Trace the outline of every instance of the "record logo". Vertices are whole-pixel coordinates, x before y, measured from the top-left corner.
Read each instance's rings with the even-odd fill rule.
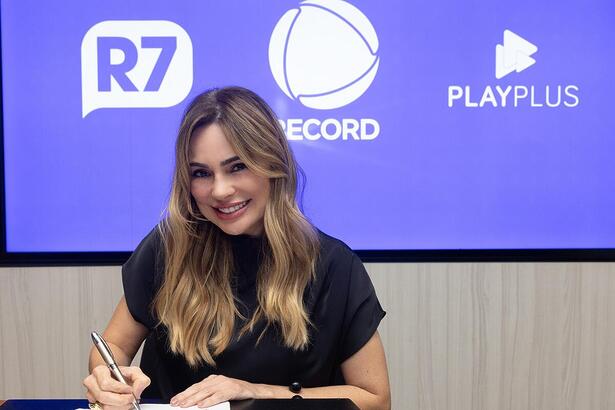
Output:
[[[378,49],[379,45],[377,35],[370,21],[359,9],[347,2],[340,0],[307,0],[300,3],[299,8],[289,10],[280,18],[271,35],[269,46],[269,63],[274,79],[282,91],[291,99],[298,100],[306,107],[323,110],[333,109],[345,106],[356,100],[368,89],[375,77],[379,64]]]

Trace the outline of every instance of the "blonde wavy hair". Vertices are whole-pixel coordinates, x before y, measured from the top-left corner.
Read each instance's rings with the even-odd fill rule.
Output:
[[[214,367],[214,358],[225,350],[233,339],[253,330],[258,321],[264,320],[266,326],[260,336],[272,325],[280,326],[285,346],[297,350],[307,347],[310,322],[303,300],[304,292],[314,273],[318,250],[318,237],[314,227],[306,219],[298,207],[296,198],[298,169],[281,126],[269,106],[255,93],[241,87],[228,87],[208,91],[196,97],[189,106],[184,116],[178,133],[173,181],[166,218],[158,225],[163,239],[165,259],[165,273],[163,282],[154,300],[153,309],[161,324],[168,328],[170,348],[173,352],[182,354],[191,366],[196,367],[204,362]],[[197,131],[214,123],[219,126],[237,155],[252,172],[270,179],[270,193],[264,215],[263,259],[257,274],[257,294],[258,306],[251,318],[243,318],[237,309],[231,286],[231,277],[234,267],[232,249],[228,235],[203,217],[191,195],[190,140]],[[243,324],[239,334],[234,334],[235,320],[241,320]]]

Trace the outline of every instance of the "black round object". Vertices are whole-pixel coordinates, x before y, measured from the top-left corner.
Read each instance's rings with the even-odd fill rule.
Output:
[[[289,390],[294,393],[298,393],[300,392],[302,387],[300,383],[298,382],[294,382],[289,386]]]

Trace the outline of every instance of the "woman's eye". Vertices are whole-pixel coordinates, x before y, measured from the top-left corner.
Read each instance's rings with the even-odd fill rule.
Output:
[[[200,169],[199,169],[192,171],[192,177],[199,178],[207,177],[210,175],[208,171]]]
[[[231,169],[231,172],[235,172],[240,171],[247,168],[245,164],[241,163],[237,163],[233,165]]]

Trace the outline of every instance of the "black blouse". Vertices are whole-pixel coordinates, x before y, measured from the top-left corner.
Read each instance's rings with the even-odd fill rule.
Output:
[[[339,365],[357,351],[371,338],[385,314],[380,305],[369,277],[360,260],[343,242],[319,232],[320,250],[315,279],[307,286],[304,299],[313,326],[309,327],[310,344],[305,350],[295,351],[284,346],[279,329],[274,326],[268,329],[257,345],[256,341],[265,327],[262,322],[252,331],[233,341],[221,355],[214,357],[216,368],[204,364],[195,369],[190,367],[181,355],[173,354],[168,347],[167,330],[163,325],[156,326],[157,321],[152,312],[151,303],[162,282],[164,271],[163,251],[160,233],[155,228],[140,244],[122,268],[123,285],[128,308],[134,319],[146,326],[151,331],[145,342],[141,363],[142,370],[153,380],[142,396],[160,398],[167,401],[176,394],[211,374],[219,374],[251,382],[275,385],[289,385],[297,380],[304,387],[345,384]],[[249,319],[257,306],[256,281],[262,239],[240,235],[231,237],[236,269],[232,283],[240,312]],[[243,324],[237,319],[237,329]]]

